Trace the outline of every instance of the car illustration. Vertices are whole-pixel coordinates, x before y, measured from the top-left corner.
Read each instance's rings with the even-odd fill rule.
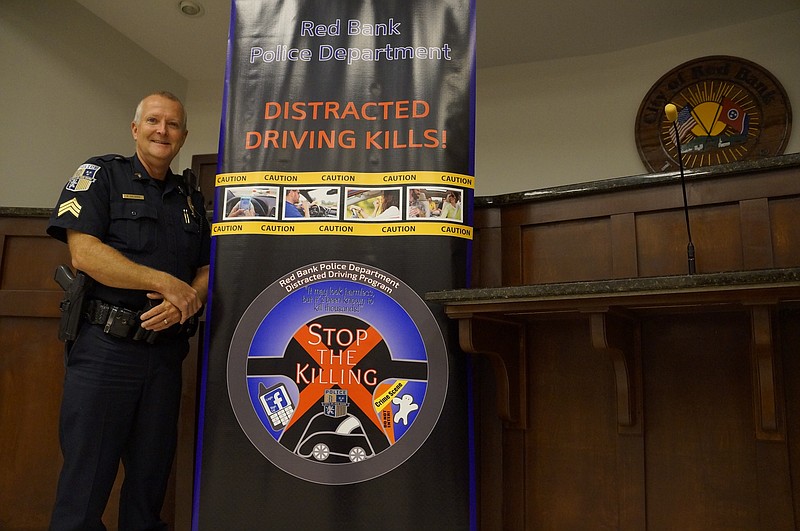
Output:
[[[367,436],[359,419],[351,414],[346,414],[341,417],[334,417],[318,412],[308,423],[294,451],[298,455],[305,458],[334,463],[360,462],[375,455],[374,449]]]

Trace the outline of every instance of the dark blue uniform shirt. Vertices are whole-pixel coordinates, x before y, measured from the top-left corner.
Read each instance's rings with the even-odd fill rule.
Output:
[[[166,272],[188,283],[192,281],[198,268],[210,263],[210,233],[200,192],[192,192],[182,178],[169,171],[164,182],[150,177],[136,156],[107,155],[90,159],[78,168],[65,187],[49,221],[47,232],[53,237],[66,242],[66,230],[70,229],[97,237],[136,263]],[[87,296],[134,310],[142,309],[147,302],[146,291],[114,288],[95,282]]]

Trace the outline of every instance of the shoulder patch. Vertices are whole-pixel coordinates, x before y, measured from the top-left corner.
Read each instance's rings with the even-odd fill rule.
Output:
[[[95,175],[101,168],[100,166],[89,164],[82,164],[75,172],[72,177],[68,182],[66,186],[67,191],[79,192],[88,190],[95,181],[96,180]]]

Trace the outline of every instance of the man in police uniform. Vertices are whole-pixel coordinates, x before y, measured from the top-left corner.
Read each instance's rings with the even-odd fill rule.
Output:
[[[166,529],[160,515],[175,451],[181,384],[181,364],[189,349],[186,323],[200,311],[207,297],[210,236],[201,197],[169,169],[187,137],[186,114],[181,102],[171,93],[161,92],[146,96],[137,107],[131,129],[137,152],[131,158],[114,155],[93,158],[82,164],[64,188],[46,231],[52,236],[68,243],[73,266],[93,279],[87,295],[85,319],[67,355],[60,424],[60,440],[64,458],[50,530],[84,530],[105,529],[101,519],[121,460],[125,473],[119,508],[119,530]]]

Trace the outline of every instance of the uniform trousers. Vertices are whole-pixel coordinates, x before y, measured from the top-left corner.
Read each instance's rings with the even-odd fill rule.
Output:
[[[84,324],[78,337],[67,354],[59,431],[60,442],[64,461],[58,484],[56,499],[50,526],[51,531],[80,530],[84,531],[105,530],[102,517],[121,462],[124,469],[124,478],[120,495],[118,524],[120,531],[138,531],[167,528],[160,517],[177,441],[177,424],[181,393],[181,364],[189,349],[186,339],[171,339],[153,344],[116,338],[104,333],[101,326]]]

